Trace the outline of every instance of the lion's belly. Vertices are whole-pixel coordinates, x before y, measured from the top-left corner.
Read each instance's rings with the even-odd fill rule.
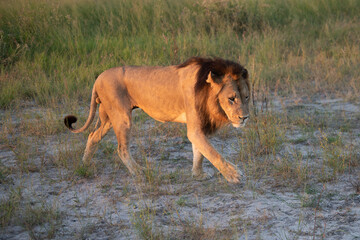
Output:
[[[140,108],[151,117],[156,120],[162,122],[173,122],[186,123],[186,116],[185,111],[174,106],[175,107],[170,108],[164,107],[165,106],[155,108],[151,106],[150,107],[142,106],[140,104],[139,108]]]
[[[174,90],[171,94],[163,90],[164,91],[152,91],[140,93],[136,94],[136,96],[132,95],[135,104],[150,116],[156,120],[163,122],[184,122],[185,112],[184,100],[182,98],[180,94],[174,94]]]
[[[176,117],[171,117],[171,119],[168,115],[167,117],[156,115],[154,117],[154,114],[147,114],[150,116],[154,119],[161,122],[173,122],[182,123],[186,123],[186,116],[185,112],[183,113],[182,113]]]
[[[125,84],[133,105],[139,107],[150,116],[156,120],[163,122],[186,122],[185,107],[181,84],[181,83],[174,67],[146,67],[138,68],[128,67],[125,71],[125,76],[122,80]]]

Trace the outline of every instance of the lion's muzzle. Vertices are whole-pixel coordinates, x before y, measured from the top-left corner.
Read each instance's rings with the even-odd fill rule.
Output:
[[[236,123],[232,123],[232,125],[236,128],[243,127],[245,126],[247,121],[248,121],[249,117],[249,115],[245,115],[247,116],[237,117],[239,118],[239,122]]]

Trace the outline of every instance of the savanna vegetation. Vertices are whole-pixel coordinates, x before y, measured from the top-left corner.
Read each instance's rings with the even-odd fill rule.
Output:
[[[119,236],[146,239],[214,239],[255,238],[294,239],[304,237],[341,239],[360,236],[360,232],[351,227],[360,225],[360,217],[346,210],[349,206],[359,207],[360,179],[360,0],[227,0],[223,1],[122,0],[97,1],[93,0],[2,0],[0,6],[0,224],[0,239],[19,236],[24,233],[31,238],[115,238]],[[106,69],[121,65],[163,65],[178,64],[193,56],[216,56],[237,61],[249,70],[252,89],[252,115],[248,126],[241,131],[225,128],[216,135],[214,145],[243,170],[246,177],[242,186],[230,186],[218,175],[205,182],[196,182],[190,176],[191,144],[186,140],[186,128],[180,124],[163,124],[155,122],[139,110],[134,113],[133,151],[137,161],[145,168],[143,180],[132,179],[117,158],[113,134],[101,144],[92,166],[82,166],[81,160],[87,134],[73,135],[67,132],[62,122],[65,114],[73,113],[80,116],[80,125],[86,117],[92,86],[97,76]],[[267,208],[246,212],[255,203],[265,204],[271,201],[277,206],[285,202],[292,219],[274,220],[282,214]],[[218,204],[212,206],[210,201],[221,202],[234,211],[228,212]],[[287,195],[296,196],[290,201]],[[233,204],[242,206],[240,211]],[[220,226],[211,225],[213,220]],[[344,221],[348,225],[339,227]],[[298,226],[291,230],[289,225]]]
[[[253,81],[273,89],[277,88],[281,93],[298,92],[300,86],[314,93],[334,92],[342,90],[354,97],[359,96],[359,41],[360,37],[359,16],[360,2],[355,0],[303,1],[194,1],[157,1],[153,0],[117,1],[31,1],[18,0],[14,1],[2,1],[1,7],[0,32],[1,79],[0,106],[6,108],[19,101],[30,100],[46,105],[87,99],[92,85],[97,75],[107,68],[122,65],[159,65],[178,64],[192,56],[219,56],[239,61],[247,66],[251,71]]]

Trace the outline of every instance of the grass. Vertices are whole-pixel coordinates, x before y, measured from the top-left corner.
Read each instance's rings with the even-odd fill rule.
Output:
[[[21,189],[17,188],[18,189],[12,189],[8,197],[4,199],[1,199],[0,206],[1,214],[0,218],[1,222],[0,222],[2,227],[8,226],[11,223],[12,219],[16,212],[19,207],[20,202],[21,198]]]
[[[350,171],[358,166],[359,166],[360,162],[353,144],[347,144],[346,147],[343,142],[343,138],[341,135],[331,136],[327,136],[323,133],[320,140],[320,145],[323,151],[323,160],[324,164],[332,170],[332,177],[336,178],[340,174],[344,173],[346,170]]]
[[[161,236],[156,232],[155,233],[153,223],[154,221],[155,213],[153,208],[145,207],[146,208],[139,210],[141,211],[134,212],[132,223],[137,231],[140,238],[143,239],[160,239]]]
[[[180,2],[147,0],[149,1],[109,1],[105,3],[87,0],[57,2],[16,0],[16,4],[5,0],[0,9],[1,42],[0,47],[1,65],[0,72],[1,79],[0,106],[5,109],[24,100],[33,100],[40,104],[49,105],[87,99],[94,80],[102,71],[110,67],[126,64],[147,65],[159,65],[177,64],[194,55],[217,56],[238,60],[256,70],[251,72],[254,81],[267,87],[278,88],[279,93],[296,93],[299,85],[308,87],[312,93],[334,92],[345,93],[349,91],[352,96],[359,96],[359,50],[358,41],[360,32],[357,27],[359,2],[354,0],[339,1],[333,0],[327,2],[321,1],[257,1],[195,2],[186,0]],[[353,88],[344,88],[345,82]],[[306,84],[301,79],[307,79]],[[286,88],[281,86],[287,84]]]
[[[54,206],[49,206],[44,203],[42,205],[34,206],[29,202],[26,202],[22,195],[21,188],[10,190],[10,194],[7,199],[1,199],[0,204],[1,215],[0,216],[0,226],[4,228],[12,224],[18,224],[20,225],[30,232],[30,237],[36,239],[40,237],[44,238],[52,238],[57,230],[61,221],[60,214]],[[41,236],[34,232],[33,229],[39,226],[45,231],[41,231],[44,235]]]
[[[55,209],[51,206],[44,205],[38,206],[31,206],[30,204],[25,207],[22,214],[21,225],[23,225],[25,229],[27,229],[30,233],[31,238],[35,239],[40,238],[49,238],[49,239],[53,238],[61,225],[61,214]],[[45,230],[45,234],[41,235],[33,230],[36,226],[41,226]]]
[[[92,237],[98,233],[99,226],[107,226],[103,232],[105,236],[137,237],[141,239],[169,239],[173,230],[178,238],[197,239],[231,239],[240,236],[261,238],[270,228],[279,229],[271,220],[273,215],[261,210],[247,211],[247,207],[269,197],[268,192],[286,192],[300,196],[293,205],[301,209],[316,209],[311,217],[304,212],[292,212],[299,220],[299,229],[273,233],[280,238],[291,236],[295,238],[324,236],[315,229],[316,221],[324,223],[318,212],[330,207],[322,202],[337,200],[338,196],[328,197],[329,192],[325,187],[322,193],[316,188],[319,184],[339,186],[347,191],[348,182],[353,195],[359,194],[359,114],[324,110],[302,103],[324,98],[340,98],[357,106],[360,95],[360,2],[355,0],[293,0],[230,0],[226,1],[116,0],[103,1],[85,0],[67,1],[3,0],[0,9],[0,227],[0,234],[10,232],[12,226],[19,226],[33,238],[53,238]],[[220,176],[199,183],[191,178],[191,146],[186,136],[186,125],[155,122],[141,110],[134,111],[131,150],[135,158],[144,169],[144,179],[133,179],[118,158],[113,132],[108,134],[109,141],[102,141],[90,167],[83,166],[81,160],[88,132],[81,135],[69,135],[62,123],[65,114],[74,113],[80,117],[79,122],[85,122],[91,89],[96,77],[106,69],[121,65],[167,65],[180,63],[192,56],[217,56],[241,62],[249,70],[252,89],[251,117],[248,126],[239,132],[229,127],[221,130],[214,141],[220,151],[243,170],[248,181],[240,187],[228,185]],[[57,231],[64,218],[77,218],[69,233]],[[314,219],[314,233],[301,228],[300,219]],[[152,202],[128,213],[121,205],[134,203],[138,206],[141,201]],[[213,219],[228,221],[229,227],[209,227],[207,223]],[[52,202],[53,196],[65,210],[61,215]],[[44,195],[46,201],[29,196],[28,191]],[[81,194],[88,191],[90,195],[83,207],[79,202],[84,200]],[[280,99],[281,103],[276,105],[271,99]],[[67,197],[75,192],[76,200]],[[338,209],[326,212],[341,212],[341,205]],[[256,227],[259,219],[263,227]],[[236,154],[228,153],[230,147]],[[211,166],[204,160],[205,167]]]

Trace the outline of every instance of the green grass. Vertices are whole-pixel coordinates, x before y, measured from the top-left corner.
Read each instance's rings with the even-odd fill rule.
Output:
[[[177,64],[194,55],[211,56],[219,56],[235,60],[239,60],[249,68],[253,82],[276,89],[281,93],[285,94],[297,92],[299,85],[310,88],[312,93],[325,91],[329,89],[335,92],[348,91],[358,97],[360,84],[359,63],[359,45],[360,31],[358,27],[359,22],[360,2],[355,0],[306,1],[268,0],[209,2],[157,0],[135,1],[128,0],[99,2],[88,0],[54,2],[18,0],[14,1],[3,1],[0,8],[0,107],[7,108],[23,100],[33,100],[40,104],[52,106],[77,100],[87,100],[92,85],[97,75],[108,68],[124,64],[149,65],[160,65]],[[344,83],[352,85],[352,89],[345,88]],[[286,88],[280,86],[286,84]]]
[[[341,134],[334,136],[328,136],[325,134],[323,132],[319,140],[322,151],[324,165],[330,168],[332,172],[332,177],[335,178],[346,170],[350,171],[355,168],[359,166],[360,160],[357,154],[357,150],[353,144],[343,144],[343,138]]]
[[[29,234],[33,239],[46,238],[50,239],[54,237],[54,235],[61,225],[61,213],[54,207],[43,204],[39,206],[33,206],[29,203],[25,208],[21,214],[21,220],[19,220],[24,228],[29,231]],[[45,237],[34,231],[34,228],[39,226],[43,229]]]
[[[12,219],[18,210],[21,198],[21,192],[20,188],[15,188],[17,189],[10,189],[9,192],[9,196],[8,196],[4,199],[0,199],[0,213],[1,211],[0,220],[0,225],[1,227],[5,227],[11,224]]]
[[[20,188],[11,189],[9,195],[6,199],[0,199],[0,226],[4,227],[8,226],[12,224],[21,226],[28,231],[32,239],[46,238],[48,239],[53,238],[55,233],[61,225],[61,215],[55,206],[49,206],[43,202],[41,205],[35,206],[30,202],[25,202]],[[43,237],[33,231],[35,227],[41,228]]]

